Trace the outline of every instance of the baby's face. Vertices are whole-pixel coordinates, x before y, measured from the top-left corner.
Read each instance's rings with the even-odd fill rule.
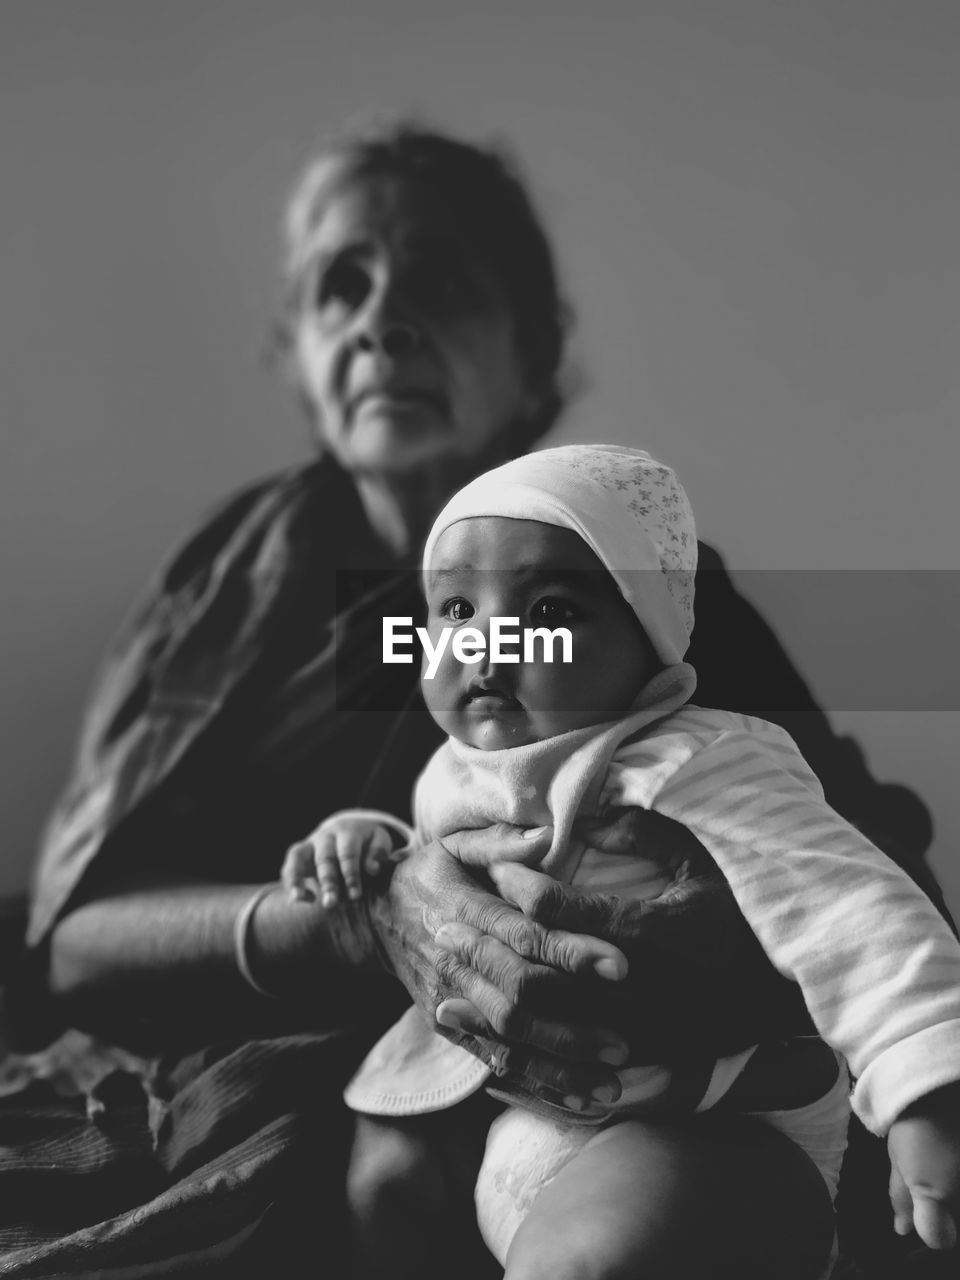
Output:
[[[660,665],[635,615],[622,598],[610,574],[576,532],[537,522],[499,517],[476,517],[453,524],[440,536],[425,583],[430,641],[436,648],[444,627],[452,629],[433,678],[421,681],[425,700],[434,719],[446,733],[469,745],[488,750],[518,746],[622,716]],[[533,661],[523,661],[523,644],[507,646],[522,659],[518,662],[490,661],[490,619],[495,617],[520,619],[503,630],[522,634],[524,628],[568,628],[572,637],[572,662],[562,663],[560,643],[554,645],[554,662],[545,662],[543,644],[537,640]],[[462,663],[453,651],[453,636],[466,628],[476,628],[486,640],[486,655],[473,665]]]

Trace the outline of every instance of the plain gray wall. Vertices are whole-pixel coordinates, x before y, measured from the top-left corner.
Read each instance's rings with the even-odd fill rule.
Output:
[[[1,890],[23,885],[40,823],[65,771],[84,691],[105,640],[164,551],[226,490],[307,453],[307,431],[259,355],[276,296],[276,226],[284,196],[315,140],[353,116],[406,108],[459,131],[511,140],[548,218],[580,320],[574,354],[587,384],[559,436],[640,443],[676,466],[692,494],[702,534],[724,550],[844,727],[858,734],[878,775],[911,783],[932,807],[938,828],[933,861],[959,910],[955,591],[950,574],[889,578],[850,574],[842,608],[821,610],[790,574],[749,570],[960,569],[957,483],[960,459],[960,168],[958,164],[960,7],[953,2],[665,0],[569,5],[511,2],[240,0],[6,0],[0,3],[0,550],[4,615],[0,626]]]

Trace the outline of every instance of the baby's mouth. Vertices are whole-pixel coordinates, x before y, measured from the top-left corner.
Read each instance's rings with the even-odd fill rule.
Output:
[[[472,682],[464,696],[464,705],[489,711],[519,710],[521,706],[520,702],[510,694],[494,685],[490,685],[480,681]]]

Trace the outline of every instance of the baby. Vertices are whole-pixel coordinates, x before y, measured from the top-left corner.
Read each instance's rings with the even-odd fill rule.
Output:
[[[820,785],[785,732],[764,720],[691,706],[696,676],[683,659],[692,629],[696,537],[690,505],[673,472],[637,449],[599,446],[563,446],[519,458],[476,479],[452,498],[434,524],[422,558],[428,634],[436,652],[443,629],[475,629],[469,641],[489,644],[492,617],[526,628],[568,629],[572,658],[463,662],[448,643],[422,691],[431,714],[449,736],[418,780],[414,800],[415,832],[386,815],[353,810],[334,815],[288,852],[282,878],[294,896],[309,897],[315,884],[325,906],[335,907],[343,887],[352,898],[391,855],[391,829],[407,844],[500,822],[554,830],[540,869],[579,887],[641,898],[655,898],[692,871],[689,862],[633,852],[603,836],[634,807],[656,812],[689,828],[722,873],[774,966],[800,985],[816,1027],[837,1058],[831,1082],[814,1101],[759,1115],[808,1154],[833,1199],[845,1143],[850,1067],[857,1082],[851,1103],[869,1130],[889,1135],[898,1230],[913,1226],[931,1247],[949,1246],[957,1235],[949,1202],[960,1196],[960,1119],[923,1099],[960,1078],[960,946],[928,900],[899,869],[826,805]],[[591,1276],[640,1274],[648,1259],[651,1214],[637,1214],[638,1163],[650,1160],[651,1132],[643,1118],[661,1117],[656,1136],[670,1162],[671,1123],[681,1096],[691,1113],[707,1113],[735,1092],[754,1050],[708,1064],[682,1079],[665,1067],[623,1063],[620,1097],[581,1108],[548,1104],[490,1080],[491,1068],[446,1039],[414,1007],[373,1048],[345,1092],[349,1105],[363,1115],[404,1119],[455,1106],[482,1087],[511,1103],[492,1124],[475,1190],[479,1228],[509,1280],[541,1274],[536,1258],[549,1239],[555,1259],[583,1228],[577,1214],[603,1211],[603,1229],[592,1238]],[[679,1226],[690,1206],[660,1197],[655,1231],[673,1214]]]

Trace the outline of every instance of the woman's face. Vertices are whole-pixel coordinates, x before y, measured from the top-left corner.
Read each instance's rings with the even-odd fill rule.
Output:
[[[420,185],[385,174],[342,178],[309,239],[303,272],[303,292],[295,328],[295,356],[304,390],[314,411],[321,440],[344,467],[355,474],[398,475],[414,471],[447,470],[455,477],[473,472],[472,463],[511,456],[508,432],[533,408],[534,398],[517,342],[513,318],[501,282],[436,201]]]

